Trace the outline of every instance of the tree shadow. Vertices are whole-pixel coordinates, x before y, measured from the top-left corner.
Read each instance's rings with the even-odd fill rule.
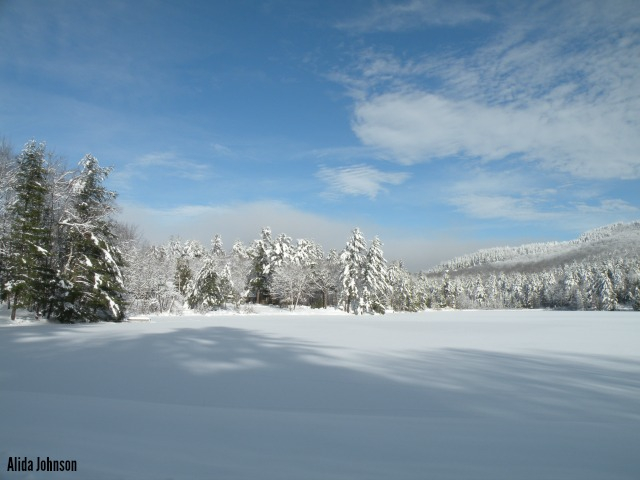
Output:
[[[96,335],[99,325],[4,329],[0,338],[0,392],[0,409],[13,412],[5,432],[33,431],[46,446],[31,454],[32,438],[18,452],[34,456],[51,450],[52,438],[70,431],[111,453],[96,457],[77,445],[84,463],[95,468],[93,478],[115,478],[98,472],[111,471],[103,463],[118,461],[123,465],[118,478],[152,478],[161,464],[163,478],[263,478],[372,479],[405,478],[568,479],[637,478],[640,468],[637,456],[640,419],[640,361],[624,358],[583,355],[513,354],[467,349],[454,349],[372,354],[239,328],[219,327],[179,328],[159,333],[130,333],[125,326]],[[14,438],[0,432],[0,442],[12,447]],[[44,425],[54,432],[42,432]]]
[[[520,355],[469,349],[443,349],[397,355],[363,353],[339,361],[341,351],[334,347],[237,328],[222,327],[180,328],[167,332],[129,336],[124,329],[121,335],[78,335],[77,326],[58,326],[46,329],[25,327],[8,332],[12,340],[4,343],[2,355],[9,362],[19,358],[31,364],[18,369],[22,376],[12,376],[10,368],[5,370],[3,383],[19,390],[51,392],[183,405],[294,411],[307,411],[373,415],[466,418],[476,416],[514,417],[587,421],[640,418],[640,362],[625,358],[582,355],[558,356],[524,354]]]

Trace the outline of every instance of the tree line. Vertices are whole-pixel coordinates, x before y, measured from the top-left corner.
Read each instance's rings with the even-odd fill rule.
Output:
[[[428,308],[495,309],[542,308],[572,310],[618,310],[622,308],[630,308],[640,311],[640,261],[638,257],[620,257],[602,259],[597,257],[550,267],[540,271],[515,270],[501,271],[484,271],[479,273],[459,272],[445,272],[441,275],[422,275],[419,282],[422,291],[420,295]]]
[[[403,291],[393,279],[401,279],[400,270],[405,275],[409,275],[399,264],[389,266],[384,258],[381,241],[376,237],[368,244],[358,227],[353,230],[343,251],[330,250],[327,254],[316,242],[305,239],[295,240],[283,233],[274,238],[269,227],[262,229],[260,237],[247,246],[237,240],[229,251],[225,251],[221,237],[216,235],[207,249],[198,241],[174,239],[163,245],[139,245],[129,250],[125,278],[129,291],[131,308],[142,313],[167,312],[179,312],[185,307],[199,311],[230,307],[239,309],[248,303],[274,303],[293,310],[303,304],[320,308],[337,307],[353,313],[383,313],[392,302],[393,292]]]
[[[162,246],[148,246],[132,250],[131,268],[127,272],[132,304],[140,312],[180,311],[184,307],[204,311],[229,305],[239,309],[245,302],[274,303],[294,309],[300,304],[322,307],[333,306],[355,314],[395,311],[419,311],[431,308],[482,309],[542,308],[576,310],[616,310],[624,308],[640,309],[640,252],[635,246],[640,235],[640,222],[627,225],[614,225],[588,232],[575,241],[491,249],[449,262],[444,265],[459,265],[458,269],[437,267],[430,271],[416,274],[407,271],[401,261],[386,262],[380,241],[376,236],[368,245],[360,229],[354,229],[343,250],[324,253],[321,246],[309,240],[301,239],[294,242],[285,233],[273,238],[271,230],[267,228],[248,247],[237,241],[227,253],[219,236],[215,236],[208,249],[195,241],[174,239]],[[512,263],[486,260],[490,258],[512,258]],[[613,238],[613,243],[597,243],[602,238]]]
[[[5,142],[0,147],[0,295],[11,311],[11,318],[15,319],[18,308],[25,308],[36,316],[64,322],[122,321],[127,313],[174,312],[187,308],[199,311],[230,307],[238,309],[249,303],[275,303],[294,309],[304,303],[320,307],[337,306],[353,313],[382,312],[390,305],[391,292],[400,291],[390,282],[399,267],[388,267],[378,237],[368,245],[359,229],[354,229],[345,249],[340,253],[333,250],[325,254],[321,246],[310,240],[300,239],[294,242],[286,233],[273,238],[269,228],[264,228],[259,239],[246,246],[237,241],[227,253],[217,235],[208,250],[194,240],[181,241],[174,239],[162,246],[150,245],[136,235],[135,228],[118,223],[114,218],[117,194],[103,186],[112,169],[100,166],[98,160],[90,154],[85,155],[75,169],[68,169],[46,149],[46,145],[32,140],[16,156]]]
[[[622,307],[640,310],[640,252],[634,246],[640,231],[640,223],[602,228],[586,234],[576,241],[489,249],[448,261],[428,272],[410,273],[400,261],[386,262],[380,240],[376,237],[368,243],[360,230],[355,227],[341,251],[326,251],[311,239],[294,240],[284,233],[274,236],[269,228],[263,228],[259,237],[247,245],[237,240],[228,251],[217,234],[207,248],[197,241],[174,238],[162,245],[150,245],[136,234],[135,228],[114,221],[117,194],[103,186],[112,169],[102,167],[93,155],[85,155],[75,169],[68,169],[41,144],[30,140],[16,156],[5,143],[0,146],[0,294],[15,318],[18,307],[61,322],[122,321],[128,313],[178,313],[186,309],[202,312],[223,308],[244,309],[254,303],[269,303],[295,310],[300,304],[321,308],[333,307],[357,314],[423,310],[430,308],[545,308],[587,310],[615,310]],[[597,242],[612,238],[618,247],[597,249]],[[617,238],[629,231],[633,235],[623,242]],[[575,251],[593,252],[588,255],[566,254]]]

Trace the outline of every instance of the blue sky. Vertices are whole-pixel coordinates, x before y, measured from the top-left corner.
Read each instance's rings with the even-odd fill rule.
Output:
[[[427,268],[443,260],[482,247],[574,238],[584,230],[614,222],[640,219],[640,10],[636,1],[379,1],[285,0],[174,1],[0,0],[0,134],[18,150],[30,138],[43,141],[72,166],[87,152],[115,168],[108,185],[119,193],[122,220],[136,224],[150,241],[160,243],[173,235],[207,241],[218,232],[228,248],[236,240],[251,241],[265,225],[296,238],[313,238],[327,248],[342,248],[352,228],[359,225],[368,239],[380,235],[388,260],[402,258],[412,270]]]

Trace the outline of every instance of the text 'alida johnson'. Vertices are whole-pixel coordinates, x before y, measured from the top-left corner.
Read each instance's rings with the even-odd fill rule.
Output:
[[[7,472],[34,471],[50,472],[59,471],[66,471],[73,472],[77,471],[77,460],[53,460],[49,457],[44,458],[38,457],[35,462],[27,457],[9,457],[7,465]]]

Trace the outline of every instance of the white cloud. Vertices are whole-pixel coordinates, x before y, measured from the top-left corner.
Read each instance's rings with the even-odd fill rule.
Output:
[[[409,93],[390,93],[377,96],[356,106],[353,127],[355,133],[365,145],[378,148],[400,162],[408,164],[459,155],[486,160],[499,160],[517,153],[530,160],[536,160],[545,168],[567,172],[579,177],[594,178],[640,178],[640,137],[636,133],[640,123],[625,121],[626,112],[609,106],[573,105],[551,108],[542,103],[523,109],[510,106],[493,106],[483,105],[471,100],[450,100],[440,96],[418,91]]]
[[[359,195],[366,196],[373,200],[382,191],[386,191],[382,184],[398,185],[402,183],[408,178],[408,174],[403,172],[384,172],[367,165],[361,164],[352,166],[335,168],[322,167],[315,175],[328,185],[325,195],[330,198],[335,198],[347,195]]]
[[[355,73],[335,75],[335,79],[344,83],[355,100],[353,130],[363,144],[384,153],[387,158],[408,164],[456,156],[485,161],[499,161],[514,154],[535,162],[546,170],[565,172],[584,178],[640,178],[640,136],[636,134],[640,129],[640,40],[636,32],[640,14],[633,2],[620,2],[616,8],[603,8],[601,2],[585,2],[519,6],[511,11],[503,8],[496,21],[497,34],[488,42],[473,50],[460,50],[456,56],[450,51],[402,61],[388,53],[377,53],[367,50],[355,66]]]

